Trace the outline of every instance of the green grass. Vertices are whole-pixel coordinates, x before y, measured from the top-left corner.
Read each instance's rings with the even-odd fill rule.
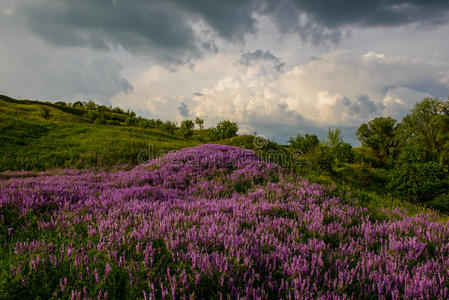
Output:
[[[150,148],[153,156],[165,152],[199,144],[204,140],[204,133],[196,131],[192,138],[184,139],[176,134],[172,136],[157,129],[145,129],[120,125],[97,125],[89,123],[79,115],[61,110],[56,105],[52,106],[38,102],[10,102],[0,97],[0,167],[0,171],[11,170],[43,170],[57,168],[80,168],[99,167],[104,168],[123,164],[134,165],[139,163],[139,159],[148,159]]]

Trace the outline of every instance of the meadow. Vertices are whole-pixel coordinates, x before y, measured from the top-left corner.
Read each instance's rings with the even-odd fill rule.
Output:
[[[236,136],[236,123],[225,121],[210,129],[193,129],[193,121],[184,122],[179,126],[172,122],[139,118],[131,112],[87,102],[71,104],[16,100],[0,95],[0,242],[0,299],[361,299],[447,299],[449,291],[449,231],[444,190],[446,174],[437,172],[446,165],[444,151],[432,161],[432,151],[423,162],[408,160],[420,144],[417,134],[401,147],[393,132],[400,138],[406,130],[385,117],[360,128],[363,147],[354,148],[343,141],[338,130],[330,130],[326,141],[319,141],[315,135],[299,135],[283,146],[252,135]],[[398,172],[408,172],[410,167],[431,172],[411,173],[432,179],[418,186],[406,176],[398,177]],[[448,116],[435,113],[432,117],[440,145]],[[395,176],[404,180],[401,189],[387,190]],[[435,194],[441,205],[435,210],[422,205],[433,202]]]
[[[435,213],[422,213],[409,217],[404,209],[385,210],[382,217],[373,217],[368,210],[349,200],[335,197],[332,187],[312,183],[272,163],[262,161],[251,151],[224,145],[204,145],[175,152],[128,170],[95,173],[79,170],[14,175],[1,183],[0,198],[2,233],[0,299],[44,298],[151,299],[290,299],[403,298],[444,299],[448,297],[449,271],[449,227]]]

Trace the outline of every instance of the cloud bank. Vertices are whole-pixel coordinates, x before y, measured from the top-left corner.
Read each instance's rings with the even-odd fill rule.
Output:
[[[122,94],[114,98],[113,102],[120,105],[139,105],[142,112],[163,110],[167,118],[182,120],[186,116],[181,109],[175,108],[188,107],[189,117],[198,116],[205,119],[209,126],[220,120],[228,118],[239,122],[243,130],[249,132],[262,132],[278,140],[294,135],[301,131],[312,131],[322,134],[327,127],[340,127],[353,132],[361,123],[377,116],[392,116],[399,119],[417,102],[426,96],[435,95],[442,97],[449,95],[449,63],[435,60],[431,61],[400,57],[390,57],[372,52],[359,56],[347,51],[339,51],[330,53],[280,72],[278,67],[280,59],[270,53],[259,50],[256,55],[244,53],[238,57],[230,55],[218,55],[205,59],[197,64],[194,72],[187,68],[181,69],[176,72],[163,72],[159,69],[150,69],[142,76],[131,81],[136,90],[128,95]],[[165,90],[160,88],[167,82],[176,82],[182,78],[190,78],[192,91],[186,95],[183,91],[172,91],[168,85]],[[209,82],[195,85],[200,80],[195,76],[210,77]],[[220,75],[213,67],[218,64],[227,66]],[[159,86],[158,94],[153,96],[151,90]],[[249,57],[257,57],[247,63]]]

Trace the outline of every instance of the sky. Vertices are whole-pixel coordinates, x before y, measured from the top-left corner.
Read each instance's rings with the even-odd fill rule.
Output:
[[[354,133],[360,124],[379,116],[391,116],[399,121],[415,103],[429,96],[447,99],[449,94],[449,0],[351,0],[345,1],[311,0],[94,0],[0,0],[0,93],[19,98],[72,102],[86,100],[133,110],[140,116],[180,122],[184,119],[204,118],[206,126],[213,126],[220,120],[227,119],[239,122],[240,133],[256,133],[281,143],[298,134],[312,133],[324,138],[329,128],[340,128],[346,141],[358,144]]]

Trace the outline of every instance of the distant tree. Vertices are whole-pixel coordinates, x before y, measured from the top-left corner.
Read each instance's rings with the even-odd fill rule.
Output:
[[[232,137],[236,136],[239,128],[237,123],[228,120],[224,120],[217,123],[216,127],[212,128],[211,130],[212,134],[215,139],[223,139]]]
[[[60,106],[66,106],[66,103],[62,101],[57,101],[59,102],[55,102],[54,104]]]
[[[350,163],[354,161],[354,154],[352,150],[352,145],[348,143],[344,142],[341,134],[341,130],[337,128],[336,130],[329,129],[328,132],[328,137],[327,135],[330,150],[334,157],[335,163]]]
[[[173,122],[168,120],[162,124],[162,129],[166,132],[172,135],[174,135],[174,134],[176,127],[176,122]]]
[[[131,117],[136,117],[136,113],[128,109],[127,112],[127,114]]]
[[[78,102],[73,103],[72,107],[79,108],[84,108],[84,103],[80,101],[76,101]]]
[[[329,128],[328,130],[328,134],[327,139],[328,137],[329,145],[332,147],[336,147],[344,143],[341,134],[341,130],[338,128],[334,129],[334,130]]]
[[[194,125],[195,125],[193,121],[191,120],[184,120],[181,122],[180,129],[181,135],[185,138],[192,136],[193,132]]]
[[[199,127],[201,131],[204,127],[204,120],[198,117],[195,118],[195,122]]]
[[[98,108],[97,109],[102,112],[106,112],[111,110],[110,108],[104,105],[100,105],[96,107]]]
[[[356,134],[362,145],[366,146],[372,149],[374,156],[378,159],[380,164],[384,166],[387,161],[389,156],[395,149],[395,130],[397,121],[389,117],[379,117],[370,121],[366,124],[363,124],[357,129]]]
[[[125,125],[128,126],[135,126],[137,122],[137,120],[136,119],[132,117],[128,117],[125,121]]]
[[[113,112],[118,113],[126,113],[121,109],[122,108],[116,107],[112,109]]]
[[[100,116],[98,112],[93,110],[89,110],[84,113],[85,120],[86,118],[89,122],[93,122]]]
[[[319,145],[319,140],[317,136],[317,135],[312,134],[310,135],[306,133],[305,135],[297,135],[296,138],[290,137],[289,141],[287,142],[289,143],[291,148],[295,150],[299,151],[303,154],[307,154],[308,153],[314,149]]]
[[[93,110],[97,109],[98,105],[92,101],[88,101],[85,105],[85,108],[92,110]]]

